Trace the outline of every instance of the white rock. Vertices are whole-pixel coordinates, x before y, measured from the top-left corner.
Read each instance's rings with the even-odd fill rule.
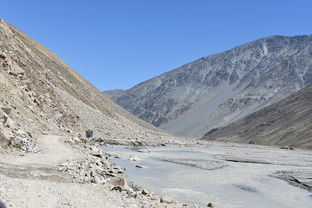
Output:
[[[69,139],[68,142],[71,144],[75,144],[75,141],[73,139]]]
[[[77,144],[81,143],[81,142],[80,138],[76,137],[72,138],[72,140]]]
[[[137,156],[132,156],[128,159],[131,161],[142,161],[140,160],[142,159]]]
[[[97,147],[93,146],[91,146],[90,149],[92,151],[100,151]]]
[[[94,178],[93,179],[95,184],[100,184],[104,183],[104,181],[102,177],[100,176],[94,176]]]

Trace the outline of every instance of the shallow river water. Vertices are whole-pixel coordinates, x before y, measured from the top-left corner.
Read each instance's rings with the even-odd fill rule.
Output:
[[[308,191],[289,184],[288,182],[272,176],[276,171],[301,171],[311,173],[312,178],[312,151],[294,151],[277,149],[273,148],[257,147],[252,148],[241,146],[236,147],[221,145],[212,145],[205,148],[150,147],[133,150],[124,146],[104,146],[103,151],[119,156],[112,161],[121,167],[127,168],[125,175],[127,179],[142,187],[153,191],[159,195],[166,195],[180,202],[189,202],[198,204],[202,207],[206,207],[207,203],[211,202],[219,208],[292,208],[296,207],[305,208],[312,208],[312,193]],[[139,161],[129,161],[130,156],[136,156],[142,159]],[[149,167],[147,168],[137,168],[136,165],[141,165]]]

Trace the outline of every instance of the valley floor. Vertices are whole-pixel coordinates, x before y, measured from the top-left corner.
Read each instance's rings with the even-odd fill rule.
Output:
[[[98,208],[130,207],[134,208],[139,207],[179,207],[179,205],[161,204],[158,198],[151,200],[150,197],[140,194],[136,197],[132,197],[124,191],[120,192],[111,190],[112,188],[111,184],[105,183],[100,184],[92,183],[74,183],[73,178],[68,172],[60,171],[60,164],[70,161],[82,161],[86,160],[87,153],[79,147],[74,147],[67,143],[64,143],[65,138],[57,136],[47,136],[41,136],[38,140],[38,147],[43,151],[39,153],[29,153],[15,152],[11,154],[2,153],[0,157],[0,199],[7,207],[22,208],[61,208],[73,207]]]
[[[0,151],[0,199],[7,207],[22,208],[56,208],[83,207],[116,208],[128,207],[132,208],[151,207],[196,207],[193,203],[197,204],[201,207],[205,207],[210,201],[217,207],[270,207],[273,203],[275,207],[293,207],[292,202],[301,207],[308,207],[312,199],[310,191],[312,186],[311,173],[312,151],[293,150],[295,151],[262,146],[188,140],[174,144],[168,144],[164,147],[141,147],[133,149],[125,146],[103,146],[104,153],[96,147],[82,142],[78,144],[70,144],[65,137],[46,135],[39,137],[37,144],[42,151],[38,153],[10,152]],[[126,188],[112,185],[109,180],[122,176],[126,177],[128,183]],[[141,186],[141,190],[135,190],[129,181]],[[108,177],[97,175],[94,170],[98,170]],[[142,187],[147,188],[146,193],[142,193]],[[115,163],[122,168],[118,167],[111,162]],[[172,199],[178,199],[179,203]],[[125,173],[123,168],[127,168]],[[282,190],[287,189],[287,193]]]
[[[194,145],[155,147],[130,148],[126,146],[103,146],[104,151],[119,156],[112,159],[118,166],[127,167],[126,178],[145,188],[153,190],[158,194],[163,195],[167,195],[181,202],[195,203],[202,207],[206,207],[209,201],[217,207],[228,208],[291,208],[295,207],[310,208],[312,201],[312,152],[298,149],[294,150],[284,149],[257,145],[208,142],[201,142]],[[129,160],[129,158],[140,158],[135,161]],[[136,169],[138,165],[146,168]]]

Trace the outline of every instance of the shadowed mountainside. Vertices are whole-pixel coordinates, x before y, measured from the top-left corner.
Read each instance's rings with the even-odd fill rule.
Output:
[[[207,133],[203,138],[209,140],[216,140],[243,143],[251,143],[265,145],[274,145],[281,146],[298,147],[312,149],[312,85],[299,91],[276,103],[251,114],[246,117],[235,122],[225,127],[218,129],[214,129]]]

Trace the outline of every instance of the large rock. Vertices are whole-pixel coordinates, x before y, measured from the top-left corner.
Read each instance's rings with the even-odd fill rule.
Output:
[[[91,153],[90,154],[96,157],[102,157],[103,156],[103,152],[101,151],[91,151]]]
[[[91,150],[90,154],[96,157],[102,158],[104,155],[103,151],[98,148],[94,146],[91,146],[90,149]]]
[[[102,176],[99,176],[97,175],[93,177],[93,182],[96,184],[103,184],[104,182],[104,180]]]
[[[9,145],[10,143],[10,139],[5,136],[4,134],[0,132],[0,147],[4,147]]]
[[[144,195],[150,195],[151,193],[145,189],[143,189],[141,193]]]
[[[164,196],[160,198],[160,202],[162,203],[173,204],[171,203],[176,203],[176,201],[167,196]]]
[[[128,159],[131,161],[141,161],[141,157],[140,159],[139,157],[135,155],[136,156],[132,156]]]
[[[215,207],[210,201],[207,205],[207,207],[211,208],[215,208]]]
[[[12,108],[7,107],[3,107],[1,108],[3,111],[4,112],[8,115],[11,114]]]
[[[73,138],[68,140],[69,143],[74,144],[79,144],[83,141],[81,139],[77,137],[73,137]]]
[[[10,128],[14,128],[15,127],[15,123],[11,118],[7,116],[3,116],[3,123],[4,127]]]
[[[137,168],[149,168],[147,166],[141,165],[136,165]]]
[[[25,72],[21,67],[14,63],[10,68],[11,70],[10,69],[9,73],[15,76],[21,75],[25,74]]]
[[[73,141],[77,144],[78,144],[82,142],[80,138],[76,137],[72,138]]]
[[[125,179],[125,178],[119,176],[117,177],[111,178],[109,182],[112,186],[113,184],[113,189],[116,190],[120,190],[118,189],[125,190],[129,189],[127,182]]]

